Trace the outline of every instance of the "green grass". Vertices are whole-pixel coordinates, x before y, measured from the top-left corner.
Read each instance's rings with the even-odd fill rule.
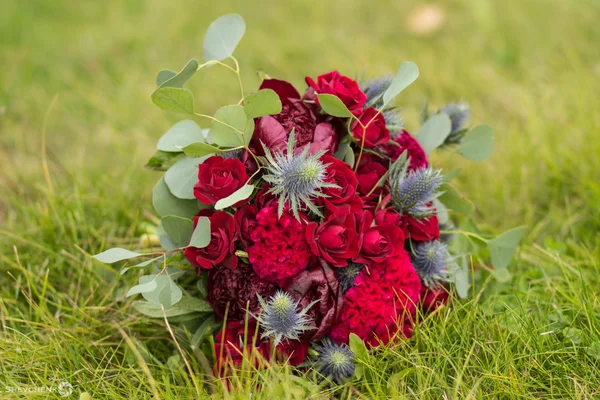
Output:
[[[423,38],[406,31],[404,20],[417,1],[226,1],[97,1],[3,1],[0,27],[0,398],[22,398],[8,389],[53,386],[64,379],[76,387],[72,399],[85,391],[95,398],[189,398],[199,390],[206,396],[238,398],[356,398],[567,398],[586,399],[600,396],[600,355],[592,349],[600,343],[600,165],[600,49],[600,5],[595,0],[455,0],[443,2],[447,21],[438,33]],[[525,223],[530,229],[511,268],[513,280],[505,284],[487,282],[479,286],[471,300],[456,303],[422,322],[411,341],[400,342],[359,361],[367,377],[333,389],[309,376],[294,375],[282,365],[232,381],[232,393],[216,392],[196,374],[185,374],[174,342],[163,323],[138,316],[123,295],[136,279],[93,261],[87,255],[115,245],[134,248],[151,211],[150,191],[158,175],[142,168],[160,136],[178,117],[161,112],[150,102],[156,72],[163,68],[179,69],[190,57],[201,57],[202,38],[209,21],[226,12],[239,12],[247,20],[247,33],[237,51],[247,88],[258,84],[256,69],[300,85],[303,79],[336,68],[349,75],[393,73],[401,61],[414,60],[422,71],[419,80],[398,98],[410,127],[416,127],[418,109],[425,97],[434,105],[462,98],[471,102],[475,123],[489,123],[495,127],[497,146],[492,161],[476,165],[445,154],[434,161],[445,168],[463,167],[457,184],[478,205],[477,218],[492,233]],[[227,72],[213,68],[194,76],[190,86],[197,98],[197,109],[209,114],[236,99],[237,83]],[[192,369],[203,370],[194,356],[185,353]],[[46,154],[49,180],[45,177],[42,160]],[[47,152],[41,151],[45,125]]]

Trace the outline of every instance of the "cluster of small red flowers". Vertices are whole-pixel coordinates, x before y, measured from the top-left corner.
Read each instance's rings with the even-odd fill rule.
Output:
[[[223,211],[202,210],[199,215],[209,217],[211,224],[211,242],[206,248],[187,247],[184,255],[199,273],[208,270],[208,301],[219,318],[227,318],[226,328],[216,338],[216,355],[226,357],[235,363],[241,361],[245,321],[248,317],[252,333],[256,323],[245,311],[256,314],[259,310],[258,295],[267,298],[279,289],[286,291],[299,302],[300,308],[319,300],[309,312],[313,329],[305,332],[300,341],[284,342],[276,348],[278,354],[289,358],[292,364],[300,364],[306,355],[309,342],[329,337],[337,343],[347,343],[350,333],[356,334],[370,346],[386,343],[397,335],[410,336],[417,308],[430,311],[447,301],[447,294],[442,287],[432,291],[423,285],[411,262],[409,241],[438,240],[440,233],[437,217],[417,219],[392,209],[387,187],[379,182],[390,166],[405,150],[410,158],[409,170],[428,167],[426,154],[413,136],[404,130],[392,136],[380,111],[367,105],[367,97],[354,80],[335,71],[307,80],[308,87],[302,96],[289,82],[273,79],[265,80],[259,89],[270,89],[279,95],[283,107],[280,114],[260,117],[255,120],[255,130],[249,148],[256,155],[264,155],[263,144],[272,152],[284,152],[291,131],[295,130],[295,155],[308,146],[309,155],[324,151],[321,161],[327,165],[326,179],[337,187],[322,189],[325,196],[314,201],[324,217],[319,217],[306,210],[297,220],[287,208],[278,216],[278,199],[271,195],[267,183],[251,197]],[[194,194],[201,203],[210,206],[241,188],[256,171],[252,184],[259,182],[261,175],[255,158],[246,151],[228,156],[212,156],[200,165]],[[329,116],[322,111],[316,94],[336,95],[357,118],[353,120]],[[334,156],[346,132],[357,163],[355,169]],[[253,335],[245,340],[266,357],[271,355],[271,347]],[[349,265],[362,267],[357,274],[345,274],[343,285],[341,276]]]

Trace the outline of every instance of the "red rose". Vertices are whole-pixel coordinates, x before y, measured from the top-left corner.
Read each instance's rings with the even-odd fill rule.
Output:
[[[359,240],[359,246],[360,250],[357,256],[353,258],[354,262],[367,264],[380,263],[391,257],[398,255],[404,248],[404,233],[399,227],[392,225],[379,225],[371,226],[372,218],[372,214],[368,211],[364,211],[359,218],[360,233]]]
[[[308,310],[308,314],[311,318],[311,324],[315,329],[306,331],[302,338],[315,342],[320,340],[328,334],[330,329],[338,320],[343,303],[343,294],[334,271],[324,262],[323,265],[314,267],[308,270],[303,271],[295,277],[291,283],[284,289],[300,304],[300,308],[306,307],[316,300],[319,301]]]
[[[375,215],[375,223],[378,225],[383,225],[385,224],[397,226],[402,226],[402,217],[396,210],[389,208],[385,208],[378,211]],[[406,235],[406,230],[405,233]]]
[[[407,151],[407,155],[410,159],[409,170],[413,170],[423,168],[428,166],[427,156],[424,150],[416,139],[406,130],[402,130],[400,134],[393,140],[396,144],[389,144],[382,146],[382,151],[394,161],[406,150]]]
[[[258,212],[256,206],[252,205],[245,205],[237,210],[234,215],[236,231],[237,235],[243,243],[245,247],[252,243],[251,234],[255,228],[257,223],[256,220],[256,216]]]
[[[387,168],[381,163],[376,160],[377,156],[372,156],[368,154],[364,154],[356,174],[358,182],[358,192],[365,197],[377,184],[383,175],[387,172]],[[378,188],[373,191],[373,195],[377,195],[381,192],[382,188]]]
[[[351,112],[360,112],[366,101],[366,95],[361,91],[357,82],[350,78],[342,75],[337,71],[333,71],[326,74],[318,75],[316,84],[312,78],[308,77],[305,78],[307,84],[319,94],[332,94],[339,98],[347,107]]]
[[[201,249],[193,247],[185,248],[184,255],[192,265],[196,266],[199,272],[200,268],[207,269],[211,269],[221,262],[226,268],[236,268],[238,259],[234,254],[235,248],[235,230],[234,217],[220,210],[209,216],[210,222],[211,236],[211,240],[207,247]],[[198,216],[194,217],[194,227],[196,226],[200,216],[206,216],[210,215],[211,211],[205,210],[201,210]]]
[[[305,360],[308,353],[309,343],[306,341],[291,340],[291,341],[284,340],[279,344],[275,347],[276,358],[282,361],[287,361],[288,364],[292,366],[299,366]]]
[[[347,266],[347,260],[355,256],[358,248],[358,235],[356,231],[356,226],[354,214],[347,214],[340,216],[331,215],[323,224],[319,225],[315,222],[310,222],[307,227],[306,232],[306,238],[310,245],[313,254],[322,257],[336,267],[343,267]]]
[[[282,110],[280,114],[263,116],[255,120],[255,128],[251,143],[259,155],[264,155],[262,144],[272,151],[285,151],[290,131],[295,130],[295,154],[300,152],[309,144],[309,154],[315,154],[323,149],[329,154],[334,154],[338,146],[338,136],[332,124],[328,121],[329,117],[320,115],[314,104],[309,104],[302,101],[299,94],[291,84],[280,80],[270,79],[262,82],[260,89],[273,89],[278,95],[282,103]]]
[[[434,289],[428,288],[426,286],[422,286],[420,294],[420,300],[422,308],[426,312],[433,312],[439,307],[448,303],[449,299],[449,294],[447,289],[442,286]]]
[[[328,210],[337,215],[360,212],[363,203],[356,193],[358,182],[356,176],[348,164],[331,156],[324,155],[321,159],[324,163],[328,163],[326,181],[335,184],[340,188],[326,188],[323,193],[330,197],[324,198],[324,202]]]
[[[260,357],[269,360],[270,354],[269,343],[261,341],[259,335],[261,334],[256,335],[256,322],[249,319],[247,331],[245,330],[245,321],[228,321],[224,329],[219,332],[215,338],[214,350],[216,357],[215,369],[218,375],[223,375],[225,368],[229,365],[237,366],[241,365],[245,357],[254,360],[253,364],[258,366]]]
[[[437,216],[433,216],[426,218],[416,219],[409,215],[402,216],[401,225],[403,230],[408,238],[418,241],[429,241],[438,239],[440,235],[440,230]]]
[[[219,200],[227,197],[243,186],[248,179],[244,165],[240,160],[234,158],[224,159],[219,156],[212,156],[199,165],[199,171],[198,176],[199,182],[194,185],[194,196],[204,204],[214,204]]]
[[[379,145],[384,144],[390,141],[390,134],[385,124],[385,120],[382,114],[378,112],[375,108],[371,107],[363,111],[358,120],[364,125],[370,124],[366,127],[366,131],[356,120],[351,124],[351,133],[354,138],[358,140],[359,147],[363,142],[363,135],[364,137],[364,148],[372,148]]]

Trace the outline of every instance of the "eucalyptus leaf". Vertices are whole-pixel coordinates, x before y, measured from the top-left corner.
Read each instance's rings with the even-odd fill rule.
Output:
[[[161,87],[167,87],[182,88],[186,81],[190,79],[194,75],[198,69],[199,64],[196,59],[192,59],[188,61],[188,62],[180,72],[172,76],[158,85]],[[160,72],[157,78],[157,83],[160,76]],[[163,74],[163,78],[167,76],[164,72]]]
[[[519,243],[526,231],[526,226],[521,226],[507,231],[487,242],[488,250],[489,248],[492,264],[495,269],[499,269],[506,268],[509,264],[512,257]]]
[[[447,208],[444,205],[439,199],[435,198],[433,201],[433,207],[434,207],[436,211],[436,215],[438,219],[438,222],[440,225],[445,224],[449,221],[449,217]]]
[[[342,118],[349,118],[353,116],[346,106],[339,98],[334,95],[330,94],[317,94],[318,99],[321,107],[326,113],[332,116]]]
[[[419,70],[417,66],[414,62],[403,62],[400,67],[396,75],[393,79],[390,85],[383,95],[383,100],[384,106],[390,102],[407,87],[417,79],[419,75]]]
[[[453,276],[454,283],[457,294],[460,298],[467,298],[468,296],[469,289],[471,285],[470,279],[470,275],[469,260],[467,255],[462,255],[457,261],[459,268],[458,270],[454,271]]]
[[[194,194],[194,186],[198,181],[198,165],[202,163],[207,157],[192,158],[184,156],[166,171],[164,178],[166,184],[173,195],[181,199],[195,199]]]
[[[219,61],[232,56],[234,51],[245,32],[245,23],[242,17],[237,14],[230,14],[222,16],[213,22],[212,22],[208,29],[203,42],[203,54],[205,62],[215,60]]]
[[[503,269],[496,269],[492,270],[492,274],[498,282],[503,283],[509,282],[512,278],[512,276],[509,270],[505,268],[501,268]]]
[[[155,280],[145,280],[144,282],[134,286],[127,292],[126,297],[129,297],[136,294],[142,293],[151,292],[157,289],[158,285],[157,281]],[[141,278],[140,281],[141,283]]]
[[[159,216],[163,217],[168,215],[172,215],[182,217],[191,217],[197,214],[199,210],[199,206],[197,200],[183,199],[178,198],[172,194],[164,180],[163,176],[154,187],[152,195],[152,203],[155,210]]]
[[[282,104],[280,99],[276,92],[271,89],[263,89],[244,98],[244,110],[248,118],[256,118],[269,115],[279,114],[282,110]]]
[[[165,171],[169,169],[173,165],[183,157],[183,153],[166,152],[158,150],[154,154],[147,163],[145,167],[152,170],[161,171]]]
[[[228,105],[217,110],[214,116],[215,120],[211,124],[210,134],[215,143],[219,146],[226,147],[237,147],[249,144],[254,130],[254,122],[252,118],[248,118],[242,106],[238,105]]]
[[[192,92],[184,88],[168,87],[161,87],[152,94],[152,100],[157,106],[166,111],[178,113],[194,114],[194,98]]]
[[[166,152],[182,152],[182,149],[192,143],[197,142],[204,142],[206,139],[206,134],[207,130],[203,130],[197,123],[192,120],[183,120],[178,122],[169,129],[159,140],[157,144],[157,149]]]
[[[152,304],[161,305],[166,308],[168,308],[180,301],[182,297],[182,292],[181,290],[167,273],[163,272],[164,273],[143,276],[139,278],[140,286],[150,282],[156,282],[156,287],[152,290],[141,292],[143,297]]]
[[[174,70],[164,69],[166,70],[161,70],[158,74],[156,78],[156,82],[157,86],[161,86],[163,83],[177,75],[177,72],[173,71]]]
[[[195,313],[212,313],[213,311],[209,304],[203,300],[189,296],[184,296],[176,305],[164,311],[167,317],[172,317]],[[163,318],[163,313],[159,305],[141,301],[134,301],[132,305],[139,312],[147,316],[154,318]]]
[[[153,258],[139,263],[122,269],[120,272],[120,275],[124,275],[128,270],[135,268],[142,268],[147,266],[163,257],[164,256],[158,256],[160,257]]]
[[[352,149],[349,143],[345,142],[340,144],[338,149],[335,154],[335,158],[336,158],[345,162],[346,163],[352,168],[354,167],[355,159],[354,151]]]
[[[171,215],[161,218],[161,225],[176,246],[181,247],[185,247],[189,244],[193,231],[193,221],[190,219]]]
[[[451,120],[446,114],[440,113],[429,118],[423,125],[416,135],[416,138],[427,154],[428,154],[444,143],[444,142],[451,131]]]
[[[125,249],[116,247],[118,248],[111,248],[93,256],[92,257],[103,263],[107,264],[111,264],[120,261],[142,256],[142,254]]]
[[[197,224],[193,231],[192,236],[189,243],[189,247],[202,248],[207,247],[211,240],[210,219],[206,217],[199,217]]]
[[[472,202],[471,202],[462,195],[451,185],[445,182],[440,189],[443,193],[439,196],[439,200],[449,209],[460,213],[467,214],[471,214],[475,211],[475,207]]]
[[[238,202],[246,199],[251,196],[255,188],[252,184],[246,184],[227,197],[219,200],[217,202],[215,205],[215,210],[221,210],[231,206]]]
[[[486,125],[478,125],[469,131],[462,140],[460,145],[457,150],[459,154],[472,161],[482,161],[488,158],[492,154],[494,147],[494,139],[492,126]]]
[[[201,141],[189,144],[182,148],[185,154],[190,157],[200,157],[220,153],[223,151],[216,147]]]

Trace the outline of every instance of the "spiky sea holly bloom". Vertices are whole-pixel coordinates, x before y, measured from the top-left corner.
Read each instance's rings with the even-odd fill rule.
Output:
[[[313,155],[308,155],[309,145],[299,154],[294,156],[294,134],[292,130],[287,147],[287,154],[280,152],[272,153],[267,147],[263,145],[267,163],[263,179],[273,186],[268,192],[279,197],[278,204],[278,215],[282,216],[286,203],[295,217],[299,221],[299,210],[303,205],[319,216],[323,216],[318,208],[311,201],[317,197],[327,197],[321,190],[328,188],[339,188],[334,184],[326,181],[326,171],[329,164],[325,164],[319,160],[325,152],[323,151]]]
[[[315,348],[318,354],[318,357],[315,363],[315,367],[320,373],[333,379],[336,383],[341,384],[344,380],[349,378],[353,375],[355,370],[354,355],[350,348],[345,344],[337,345],[330,338],[325,338],[320,345],[316,345]]]
[[[458,103],[450,102],[439,111],[449,116],[451,120],[451,132],[445,142],[454,142],[458,140],[462,137],[454,137],[458,133],[466,128],[466,125],[471,114],[470,108],[469,104],[465,102],[460,102]]]
[[[435,212],[430,203],[439,195],[438,190],[442,183],[443,178],[440,170],[434,170],[430,167],[414,170],[406,173],[404,169],[392,173],[389,180],[389,189],[391,196],[393,207],[401,213],[405,213],[417,218],[424,218],[433,215]]]
[[[401,132],[404,125],[404,119],[400,115],[397,110],[393,109],[387,109],[381,113],[384,118],[386,126],[390,133],[392,140],[397,139]]]
[[[360,87],[366,95],[367,99],[367,105],[372,106],[382,103],[381,99],[383,94],[389,87],[394,77],[391,75],[386,75],[381,77],[377,78],[368,79],[360,83]]]
[[[440,283],[447,278],[448,268],[452,261],[446,245],[440,241],[435,240],[427,242],[421,242],[415,245],[412,257],[412,262],[415,269],[423,282],[427,287],[432,288],[438,287]]]
[[[298,310],[299,302],[294,300],[288,293],[282,291],[278,291],[266,301],[258,295],[259,301],[262,307],[261,313],[258,317],[258,321],[263,333],[261,338],[272,338],[276,347],[283,339],[290,340],[300,340],[300,336],[303,332],[315,328],[310,325],[310,318],[307,314],[308,309],[315,303],[310,304],[302,310]]]

